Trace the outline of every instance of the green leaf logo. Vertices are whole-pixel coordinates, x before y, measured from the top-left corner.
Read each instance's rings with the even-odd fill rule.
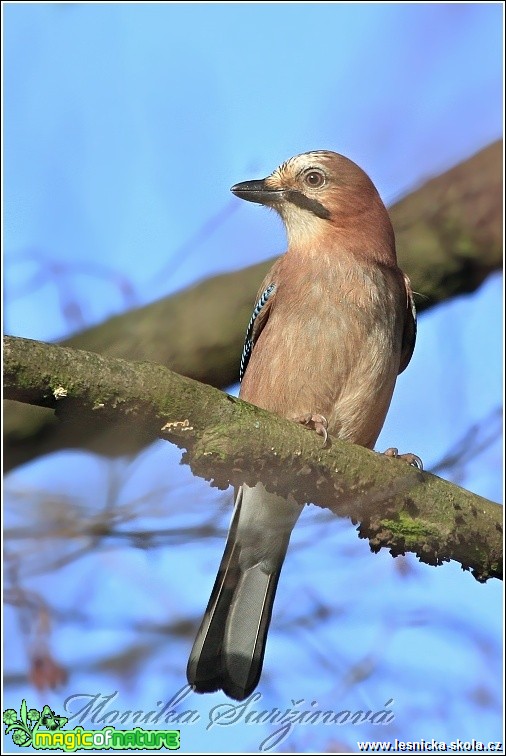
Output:
[[[47,705],[44,706],[41,712],[34,708],[28,709],[25,698],[21,703],[19,714],[13,709],[6,709],[3,713],[3,722],[6,726],[5,734],[11,734],[13,743],[19,746],[26,746],[32,744],[34,736],[40,727],[53,731],[60,729],[67,724],[68,718],[58,715]]]

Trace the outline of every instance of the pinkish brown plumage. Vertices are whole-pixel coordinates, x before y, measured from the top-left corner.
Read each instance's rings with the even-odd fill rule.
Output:
[[[282,217],[287,231],[288,251],[276,262],[262,284],[248,332],[241,368],[244,373],[239,396],[247,401],[291,419],[306,415],[322,415],[327,421],[329,434],[370,448],[374,446],[388,411],[397,375],[405,369],[413,351],[416,329],[412,295],[409,281],[397,266],[394,235],[388,214],[370,178],[348,158],[332,152],[317,151],[299,155],[287,161],[264,180],[244,182],[231,189],[239,197],[275,208]],[[197,692],[220,689],[241,701],[255,688],[259,678],[276,587],[291,533],[302,507],[266,492],[261,483],[252,488],[243,485],[239,490],[228,543],[205,616],[190,657],[187,676]]]

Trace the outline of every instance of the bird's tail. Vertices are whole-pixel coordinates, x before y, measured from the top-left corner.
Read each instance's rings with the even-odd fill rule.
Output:
[[[252,488],[244,485],[238,491],[234,513],[225,550],[206,611],[191,652],[187,669],[187,677],[194,690],[201,693],[222,689],[228,696],[241,701],[255,689],[260,677],[276,588],[292,530],[303,507],[266,491],[261,483]]]

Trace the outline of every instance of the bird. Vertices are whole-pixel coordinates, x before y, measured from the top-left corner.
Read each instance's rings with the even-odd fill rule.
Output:
[[[240,399],[312,428],[326,440],[328,434],[372,450],[384,423],[397,378],[409,364],[416,340],[416,313],[410,281],[397,265],[395,238],[388,212],[368,174],[349,158],[332,151],[319,150],[300,154],[284,162],[266,178],[237,183],[230,189],[236,197],[276,210],[285,225],[288,250],[275,262],[260,287],[247,330],[240,368]],[[292,531],[303,508],[290,496],[286,498],[270,492],[261,484],[239,486],[226,546],[211,596],[189,657],[186,678],[196,693],[221,691],[239,702],[250,696],[260,681],[267,637],[278,582]],[[396,449],[388,449],[388,456],[403,456],[412,464],[414,455],[398,455]]]

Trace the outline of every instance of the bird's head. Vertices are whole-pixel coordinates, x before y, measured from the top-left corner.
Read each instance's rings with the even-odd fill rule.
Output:
[[[391,224],[386,210],[373,183],[364,171],[351,160],[340,154],[328,151],[314,151],[295,156],[284,163],[265,179],[241,182],[232,187],[231,191],[240,198],[268,206],[276,210],[284,221],[290,246],[305,246],[309,244],[320,243],[328,236],[351,237],[352,233],[361,236],[379,231],[382,237],[385,233],[391,239]]]

